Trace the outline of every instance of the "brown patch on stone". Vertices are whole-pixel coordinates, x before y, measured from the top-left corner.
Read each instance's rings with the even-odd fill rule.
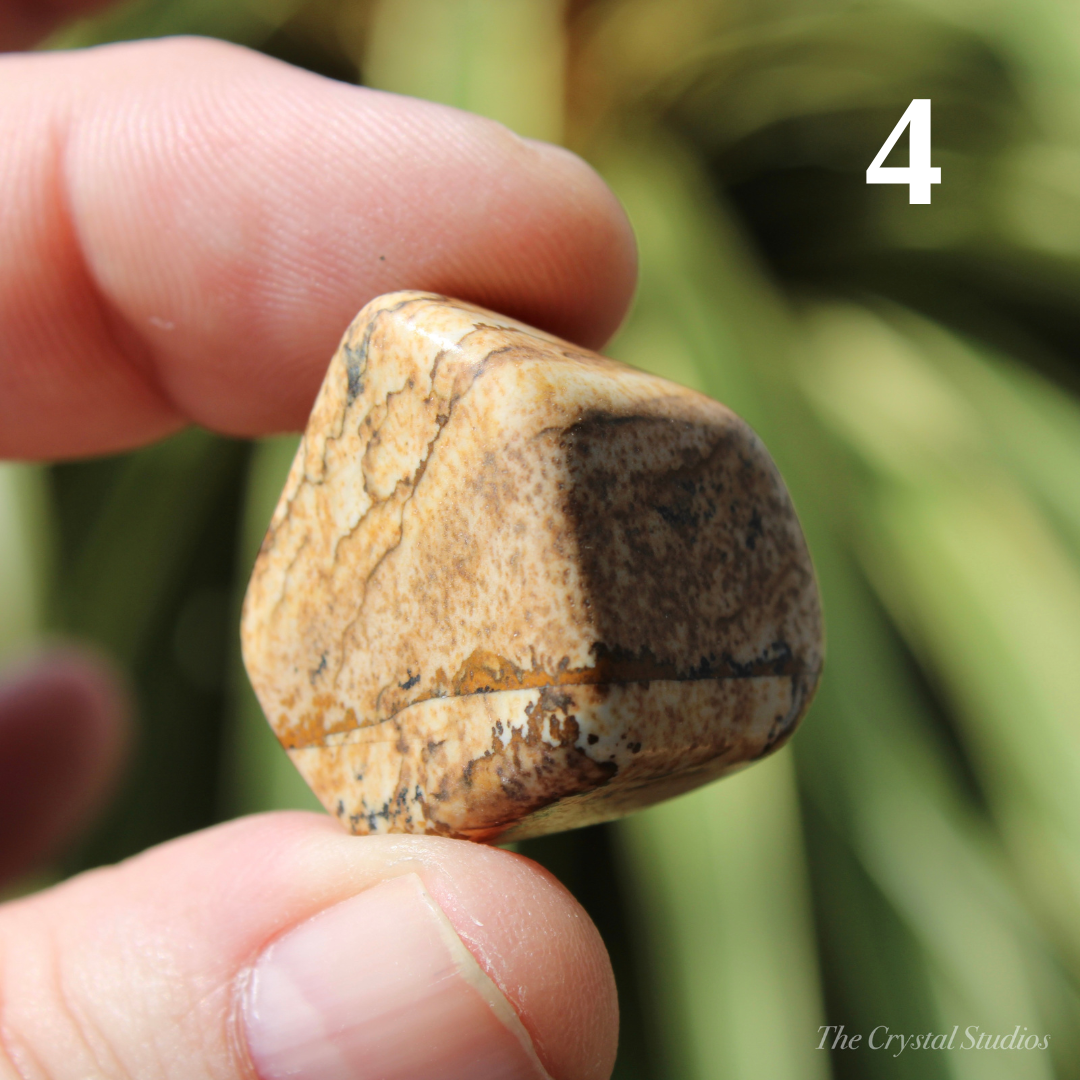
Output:
[[[463,770],[460,783],[450,786],[447,797],[441,801],[436,811],[441,818],[470,824],[461,832],[470,837],[478,830],[490,836],[495,829],[501,832],[537,810],[570,795],[592,790],[608,782],[617,773],[617,767],[611,762],[595,762],[573,745],[578,728],[572,717],[568,720],[565,730],[574,732],[571,738],[562,737],[556,745],[547,744],[539,735],[537,718],[531,718],[526,732],[513,731],[507,743],[496,745],[481,757],[472,760]]]

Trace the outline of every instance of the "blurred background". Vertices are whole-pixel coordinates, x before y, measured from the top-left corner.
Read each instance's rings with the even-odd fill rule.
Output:
[[[819,697],[791,746],[749,771],[618,823],[519,845],[560,877],[593,915],[612,953],[623,1011],[619,1080],[855,1080],[1080,1077],[1080,141],[1080,18],[1072,0],[566,0],[137,0],[59,32],[47,48],[178,33],[217,35],[332,77],[437,100],[491,116],[523,134],[563,143],[594,163],[626,204],[642,249],[641,283],[633,314],[608,352],[723,399],[753,424],[777,458],[803,520],[825,596],[829,657]],[[248,444],[193,430],[134,454],[50,467],[0,465],[0,660],[56,633],[94,641],[128,672],[138,698],[138,742],[121,792],[78,849],[40,880],[51,880],[243,812],[315,804],[266,727],[239,664],[236,630],[240,597],[296,442],[289,436]],[[906,186],[866,186],[866,168],[913,97],[932,99],[933,164],[943,170],[929,206],[909,205]],[[1048,1051],[869,1051],[864,1037],[877,1024],[905,1034],[961,1031],[1051,1035]],[[865,1034],[858,1051],[817,1050],[823,1023]],[[905,135],[887,164],[907,164]]]

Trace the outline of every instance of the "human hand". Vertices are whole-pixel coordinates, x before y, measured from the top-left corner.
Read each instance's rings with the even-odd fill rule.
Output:
[[[361,305],[378,293],[409,287],[459,295],[597,347],[625,312],[634,279],[634,243],[618,204],[586,165],[562,151],[519,140],[495,124],[445,108],[336,84],[219,42],[163,41],[57,54],[0,57],[0,456],[63,457],[133,447],[193,422],[247,436],[301,426],[339,335]],[[556,1080],[607,1077],[614,1057],[618,1013],[607,953],[588,917],[557,882],[530,861],[495,849],[429,837],[347,837],[329,817],[279,813],[246,819],[188,837],[0,909],[0,1077],[367,1078],[552,1076]],[[99,799],[120,756],[123,709],[106,675],[83,657],[39,659],[0,687],[0,874],[13,874],[46,851]],[[18,45],[43,28],[0,2],[0,33]]]

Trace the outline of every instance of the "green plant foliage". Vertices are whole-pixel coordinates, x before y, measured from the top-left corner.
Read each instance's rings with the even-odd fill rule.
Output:
[[[264,716],[242,666],[238,641],[234,637],[231,659],[232,714],[225,749],[225,763],[220,791],[222,812],[228,816],[274,809],[306,809],[321,812],[322,807],[284,752]],[[241,540],[232,609],[232,626],[238,625],[243,591],[293,459],[299,441],[297,437],[286,435],[259,441],[252,453],[244,499]]]
[[[139,719],[133,762],[121,793],[105,820],[67,864],[72,869],[122,858],[156,842],[217,820],[218,762],[227,707],[226,678],[231,627],[230,600],[236,565],[239,496],[248,454],[246,445],[192,429],[154,446],[127,455],[53,467],[53,494],[57,517],[57,570],[53,591],[53,624],[58,631],[95,645],[128,673],[135,693]]]
[[[51,514],[47,475],[42,467],[28,464],[0,462],[0,595],[3,599],[3,613],[0,619],[0,659],[16,656],[41,633],[46,621],[47,596],[53,569],[52,565],[54,524]]]

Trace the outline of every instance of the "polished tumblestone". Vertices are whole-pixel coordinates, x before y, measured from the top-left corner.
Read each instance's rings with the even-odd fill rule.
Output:
[[[267,717],[294,762],[327,808],[355,833],[405,831],[481,839],[514,839],[606,820],[716,778],[775,749],[787,739],[810,703],[821,669],[821,617],[815,578],[799,525],[781,478],[754,432],[723,404],[468,304],[422,293],[395,293],[369,303],[350,327],[329,369],[253,572],[243,611],[244,661]]]

